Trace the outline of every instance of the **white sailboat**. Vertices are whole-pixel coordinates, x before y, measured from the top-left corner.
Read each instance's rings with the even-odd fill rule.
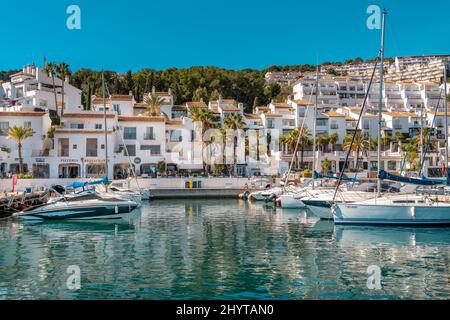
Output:
[[[414,195],[406,194],[380,197],[381,183],[380,174],[377,181],[377,198],[350,203],[335,203],[332,209],[335,224],[358,224],[381,225],[450,225],[450,204],[434,201],[430,198],[424,195]],[[386,15],[386,11],[384,11],[383,16],[380,57],[380,72],[379,95],[378,113],[379,119],[378,141],[381,141],[381,124],[382,102],[383,68],[384,42],[384,38]],[[446,161],[448,164],[448,127],[446,122],[445,130],[446,142]],[[379,142],[377,150],[378,156],[378,167],[380,169],[381,159],[381,145]],[[447,70],[445,70],[444,82],[446,87],[446,79]],[[447,102],[445,98],[445,112],[447,112]],[[447,122],[447,114],[444,115]],[[379,175],[382,171],[379,169]]]

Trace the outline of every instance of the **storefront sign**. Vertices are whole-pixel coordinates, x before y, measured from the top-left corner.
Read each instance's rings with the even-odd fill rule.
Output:
[[[78,159],[61,159],[60,162],[65,163],[75,163],[73,162],[77,163],[79,162]]]
[[[104,164],[105,162],[105,160],[99,159],[85,159],[85,161],[84,162],[88,164],[95,164],[99,163]]]
[[[135,157],[134,160],[135,165],[136,164],[140,164],[141,162],[141,158],[139,157]]]
[[[36,158],[35,161],[37,163],[45,163],[45,158]]]

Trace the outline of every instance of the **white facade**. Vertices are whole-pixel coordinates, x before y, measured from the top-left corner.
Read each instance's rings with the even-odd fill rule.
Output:
[[[55,102],[55,98],[52,80],[43,69],[32,65],[26,65],[22,71],[11,76],[11,81],[2,84],[2,92],[0,92],[0,107],[14,107],[25,110],[33,110],[36,108],[43,110],[48,110],[56,112],[57,105],[60,113],[62,102],[62,86],[64,86],[64,99],[65,109],[81,107],[81,91],[68,83],[68,79],[62,81],[55,77],[56,98],[57,102]]]

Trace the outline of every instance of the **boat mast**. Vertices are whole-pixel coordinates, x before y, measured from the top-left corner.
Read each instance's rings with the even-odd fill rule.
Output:
[[[107,123],[106,104],[106,95],[105,82],[104,73],[102,70],[102,90],[103,102],[104,120],[104,124],[105,144],[105,176],[108,177],[108,151],[107,132]]]
[[[448,69],[447,71],[447,66],[445,63],[444,68],[444,107],[445,121],[444,119],[445,127],[445,168],[447,174],[448,160],[448,111],[447,90],[447,75]]]
[[[319,81],[319,66],[317,63],[316,70],[316,76],[315,97],[315,105],[313,113],[313,152],[312,167],[313,171],[312,178],[312,189],[314,189],[314,184],[315,182],[314,177],[314,173],[316,169],[316,129],[317,115],[318,99],[319,89],[318,91]]]
[[[382,104],[383,82],[383,70],[384,48],[385,26],[387,12],[385,8],[383,12],[382,23],[381,45],[380,52],[380,73],[379,90],[378,113],[378,132],[377,155],[377,196],[380,196],[381,192],[381,181],[379,177],[379,173],[381,169],[381,141],[382,119]]]

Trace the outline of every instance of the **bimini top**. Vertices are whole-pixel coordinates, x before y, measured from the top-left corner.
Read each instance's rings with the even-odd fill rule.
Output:
[[[74,181],[72,184],[72,188],[76,189],[79,188],[83,188],[87,186],[88,185],[105,184],[105,185],[108,184],[108,177],[106,177],[100,180],[88,181]]]

